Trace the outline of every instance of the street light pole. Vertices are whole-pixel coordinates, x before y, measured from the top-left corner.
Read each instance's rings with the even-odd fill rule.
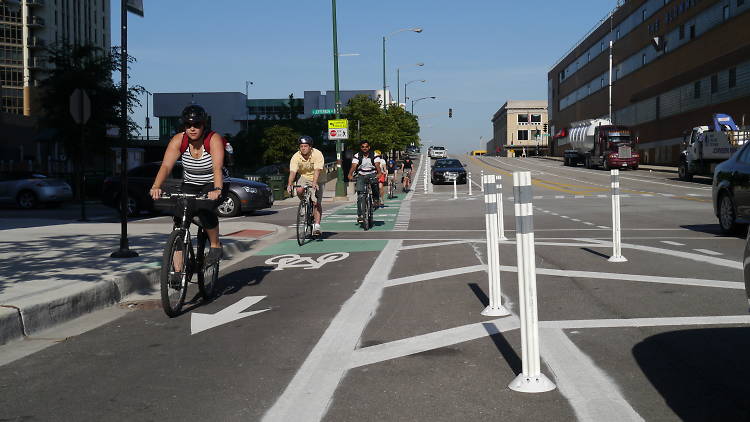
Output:
[[[338,54],[337,31],[336,4],[336,0],[332,0],[332,14],[333,36],[333,49],[334,71],[335,115],[335,119],[340,119],[341,107],[339,84]],[[342,165],[343,141],[337,138],[336,143],[337,171],[336,194],[337,198],[347,198],[347,188],[344,182],[344,177]]]
[[[252,81],[245,80],[246,88],[246,102],[245,106],[246,110],[246,133],[249,133],[249,119],[250,115],[249,104],[249,85],[253,85]]]
[[[401,67],[397,68],[397,104],[400,104],[400,68]],[[415,63],[414,66],[420,66],[418,67],[424,66],[424,62],[418,62],[420,63]],[[405,102],[406,100],[406,85],[405,87]]]
[[[128,196],[127,159],[127,153],[128,121],[127,117],[128,109],[128,96],[127,83],[128,79],[127,68],[127,59],[128,55],[127,44],[127,23],[128,19],[127,0],[121,0],[121,100],[120,132],[121,148],[121,190],[120,199],[121,229],[120,246],[118,250],[109,255],[114,258],[126,258],[137,257],[138,253],[133,250],[129,249],[127,233]]]
[[[429,99],[436,99],[436,97],[434,96],[429,96],[427,97],[423,97],[412,101],[411,106],[411,114],[414,114],[414,103],[418,102],[422,100]]]
[[[416,82],[420,82],[424,83],[427,81],[425,80],[413,80],[406,83],[405,84],[405,95],[404,97],[406,102],[407,96],[407,88],[409,84]]]
[[[386,81],[386,39],[391,36],[401,32],[408,31],[417,32],[415,33],[420,33],[424,30],[418,27],[416,28],[406,28],[400,29],[382,37],[382,51],[383,59],[382,57],[383,70],[383,109],[385,110],[387,107],[387,101],[386,90],[387,86]]]
[[[152,93],[147,90],[144,89],[144,90],[146,94],[146,117],[145,121],[146,127],[145,125],[146,133],[146,140],[148,141],[150,138],[150,132],[151,124],[150,126],[149,107],[149,99],[151,95],[152,97]]]

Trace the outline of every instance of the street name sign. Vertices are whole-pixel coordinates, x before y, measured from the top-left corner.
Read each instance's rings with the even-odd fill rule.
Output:
[[[335,110],[333,109],[313,109],[312,111],[312,115],[322,115],[335,114]]]

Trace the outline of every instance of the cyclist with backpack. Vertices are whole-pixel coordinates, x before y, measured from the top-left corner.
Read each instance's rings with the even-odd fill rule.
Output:
[[[398,172],[398,167],[396,162],[393,158],[389,158],[387,162],[386,167],[387,176],[387,180],[389,188],[389,193],[391,185],[395,184],[396,176],[397,170]],[[395,192],[395,187],[394,190]]]
[[[408,192],[410,188],[411,179],[411,175],[413,168],[413,162],[409,156],[407,155],[403,161],[401,167],[402,174],[402,178],[403,192]]]
[[[351,181],[356,171],[357,176],[356,181],[356,190],[360,196],[366,192],[366,184],[370,184],[374,201],[374,208],[378,209],[380,202],[380,198],[378,184],[378,178],[382,172],[380,167],[381,157],[374,154],[370,149],[370,144],[367,140],[360,141],[360,152],[356,153],[352,159],[351,165],[348,176]],[[358,201],[358,221],[360,224],[363,220],[362,210],[360,209],[361,201]]]
[[[208,118],[206,111],[201,105],[192,104],[184,108],[181,117],[185,127],[184,131],[173,136],[166,148],[160,169],[150,190],[150,194],[153,199],[158,199],[162,194],[161,186],[171,172],[173,167],[178,160],[182,160],[183,168],[183,182],[181,186],[181,192],[189,194],[207,194],[208,199],[215,201],[219,205],[224,187],[224,179],[223,170],[226,142],[218,133],[209,130],[206,126]],[[215,211],[200,210],[196,213],[207,234],[210,244],[210,250],[206,257],[206,265],[211,265],[222,258],[222,249],[219,237],[219,222]]]

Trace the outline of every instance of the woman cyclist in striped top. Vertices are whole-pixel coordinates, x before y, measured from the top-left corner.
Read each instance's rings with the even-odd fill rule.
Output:
[[[182,121],[185,127],[185,131],[177,134],[171,139],[168,145],[160,168],[150,192],[152,199],[158,199],[162,193],[161,186],[170,173],[177,160],[181,160],[183,167],[183,180],[181,192],[191,194],[207,194],[209,199],[216,201],[218,206],[221,197],[223,186],[223,166],[226,141],[217,133],[206,130],[207,114],[204,108],[197,104],[193,104],[186,107],[182,113]],[[219,238],[219,232],[218,219],[214,211],[200,210],[197,215],[206,231],[211,245],[209,253],[206,257],[206,263],[210,265],[219,260],[223,254]]]

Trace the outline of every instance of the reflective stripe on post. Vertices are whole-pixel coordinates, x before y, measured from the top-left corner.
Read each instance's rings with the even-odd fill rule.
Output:
[[[484,183],[483,181],[482,183],[480,187],[482,192],[485,192],[485,188]],[[483,180],[484,180],[484,173],[482,169],[480,172],[480,178]]]
[[[471,172],[468,172],[467,175],[468,191],[468,195],[471,196],[472,196],[472,183]]]
[[[456,177],[453,181],[453,198],[454,200],[457,199],[457,179]]]
[[[497,207],[495,191],[495,174],[482,176],[482,186],[484,187],[485,215],[485,228],[487,240],[486,244],[487,256],[487,269],[489,289],[489,305],[480,313],[485,316],[506,316],[511,314],[506,308],[502,306],[502,296],[500,280],[500,272],[499,249],[497,234]]]
[[[611,172],[611,193],[612,217],[613,255],[607,260],[610,262],[627,262],[627,260],[621,253],[621,237],[620,214],[620,197],[619,174],[619,170],[613,169]]]
[[[519,291],[520,323],[522,347],[522,372],[509,384],[509,388],[515,391],[531,393],[546,392],[556,388],[555,384],[540,372],[539,332],[537,306],[535,255],[533,220],[532,190],[530,172],[514,172],[513,176],[516,229],[516,243]]]
[[[504,224],[503,205],[502,182],[502,178],[499,174],[496,177],[496,190],[498,213],[497,211],[498,221],[498,232],[499,230],[498,239],[499,241],[503,241],[508,240],[504,234]]]

